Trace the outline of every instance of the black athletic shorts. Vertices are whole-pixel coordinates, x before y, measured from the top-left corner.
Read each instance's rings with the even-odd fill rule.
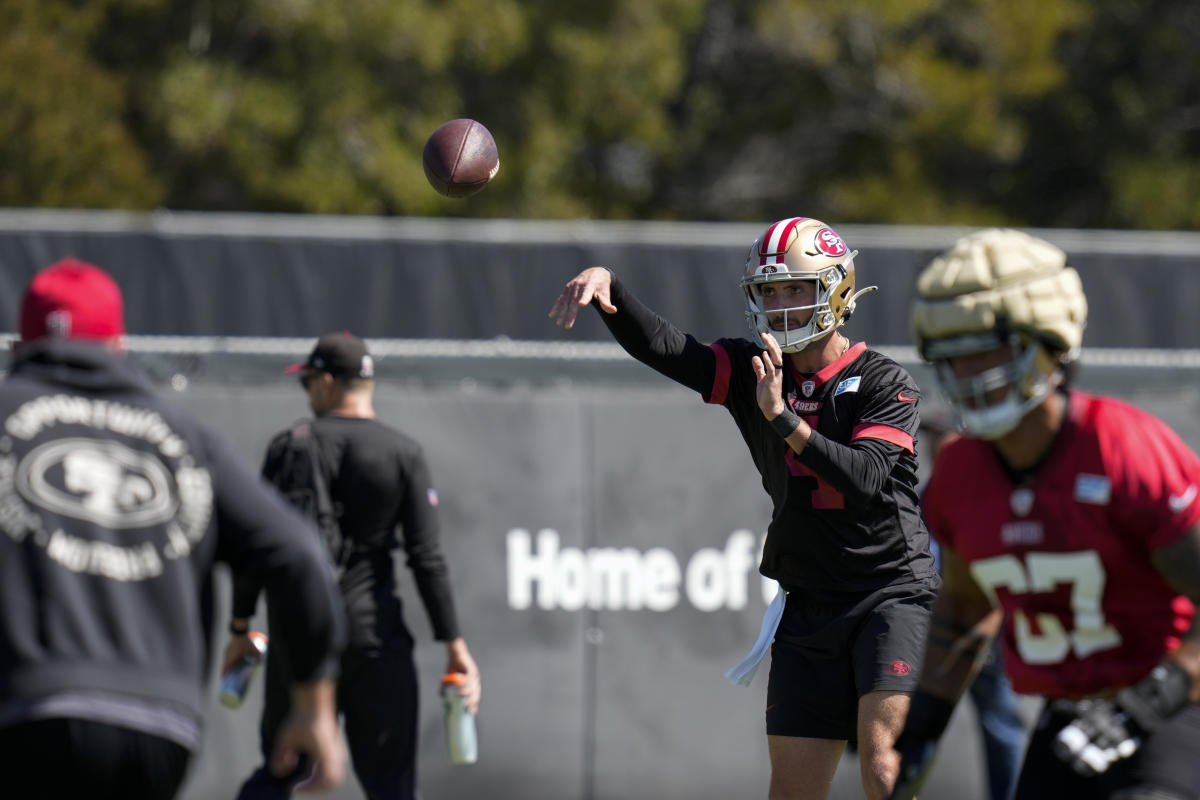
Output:
[[[766,733],[772,735],[856,741],[859,697],[873,691],[913,692],[916,688],[936,591],[926,583],[889,586],[872,594],[836,605],[821,604],[805,598],[802,592],[790,592],[773,643],[766,712]]]
[[[1041,714],[1028,744],[1014,800],[1040,800],[1045,797],[1066,800],[1109,800],[1124,796],[1165,800],[1194,800],[1200,797],[1200,705],[1188,706],[1157,729],[1130,758],[1118,762],[1101,775],[1090,778],[1081,777],[1067,764],[1053,754],[1053,745],[1059,731],[1074,718],[1074,713],[1063,713],[1048,702]],[[1137,787],[1141,793],[1124,794]]]

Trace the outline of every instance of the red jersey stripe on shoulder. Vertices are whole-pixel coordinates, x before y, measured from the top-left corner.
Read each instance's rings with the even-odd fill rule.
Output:
[[[706,403],[723,405],[728,395],[732,372],[730,356],[726,349],[719,342],[707,346],[714,353],[715,367],[713,385],[708,393],[704,394],[703,398]]]
[[[853,430],[851,439],[868,438],[883,440],[901,447],[910,452],[914,452],[914,444],[913,437],[904,431],[894,427],[878,424],[867,423],[858,426]]]

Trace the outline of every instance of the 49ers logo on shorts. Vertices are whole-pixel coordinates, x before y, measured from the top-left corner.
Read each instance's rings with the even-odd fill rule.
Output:
[[[911,673],[912,669],[908,663],[902,660],[898,660],[891,663],[888,667],[888,671],[897,676],[905,676]]]
[[[823,254],[834,257],[839,257],[843,255],[847,252],[847,248],[843,241],[837,233],[828,228],[823,228],[816,233],[815,242],[818,249]]]

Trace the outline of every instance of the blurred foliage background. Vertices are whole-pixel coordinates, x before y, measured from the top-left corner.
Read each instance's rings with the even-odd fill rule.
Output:
[[[584,0],[0,0],[0,206],[265,211],[355,214],[757,221],[800,213],[843,222],[1021,225],[1200,230],[1200,3],[1187,0]],[[466,116],[487,124],[501,149],[501,171],[488,190],[466,201],[441,199],[425,183],[420,158],[424,138],[444,120]]]

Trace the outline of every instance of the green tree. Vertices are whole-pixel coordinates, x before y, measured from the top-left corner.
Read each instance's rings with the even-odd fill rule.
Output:
[[[345,0],[341,3],[212,0],[132,9],[111,16],[101,45],[110,63],[135,76],[130,101],[142,140],[167,188],[166,203],[172,207],[397,214],[462,213],[528,216],[620,215],[628,212],[628,188],[611,162],[611,142],[636,142],[637,148],[663,148],[669,139],[664,102],[678,84],[679,30],[685,30],[696,2],[620,2],[602,10],[573,4],[464,0],[446,2]],[[440,199],[426,186],[420,153],[427,135],[444,120],[471,115],[494,131],[503,165],[495,185],[468,203]],[[122,43],[150,41],[156,46],[140,49]]]
[[[1200,62],[1190,52],[1200,35],[1200,13],[1190,0],[617,0],[602,3],[490,0],[0,0],[0,200],[0,204],[422,215],[760,220],[803,212],[832,221],[1200,228]],[[460,115],[476,118],[493,130],[501,153],[501,171],[489,189],[465,201],[441,198],[426,185],[420,161],[424,139],[440,123]]]
[[[1029,110],[1034,134],[1023,165],[1031,177],[1029,193],[1022,198],[1028,216],[1066,226],[1157,229],[1200,229],[1200,59],[1194,54],[1200,39],[1200,5],[1182,0],[1098,0],[1092,4],[1092,22],[1063,38],[1059,57],[1072,79],[1034,101]]]
[[[707,138],[707,147],[692,149],[683,180],[663,182],[673,197],[689,199],[688,216],[760,218],[803,212],[838,220],[977,224],[1020,221],[1006,206],[1008,183],[1029,139],[1025,104],[1066,79],[1053,54],[1056,41],[1085,15],[1074,0],[977,0],[973,2],[929,0],[848,0],[840,4],[767,0],[755,4],[713,3],[705,34],[697,45],[691,84],[681,106],[681,128]]]
[[[146,152],[141,148],[127,121],[128,87],[124,75],[101,67],[89,54],[89,44],[114,3],[97,2],[83,5],[59,0],[0,0],[0,137],[0,204],[29,206],[122,207],[144,208],[157,204],[164,190],[151,172]]]

